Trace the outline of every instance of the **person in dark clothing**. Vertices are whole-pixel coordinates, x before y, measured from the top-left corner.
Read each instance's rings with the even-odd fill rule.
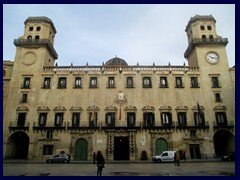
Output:
[[[96,162],[96,153],[94,151],[93,156],[93,164],[97,163]]]
[[[174,159],[175,167],[177,163],[176,160],[176,151],[174,154]]]
[[[99,152],[98,150],[96,159],[97,163],[97,176],[101,176],[102,174],[102,169],[104,168],[105,160],[100,150]]]

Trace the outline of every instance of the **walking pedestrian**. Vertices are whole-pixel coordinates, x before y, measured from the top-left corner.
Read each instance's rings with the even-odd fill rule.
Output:
[[[176,158],[176,151],[174,154],[174,159],[175,167],[177,165]]]
[[[176,152],[176,162],[177,166],[180,166],[180,156],[179,152],[180,151]]]
[[[100,150],[99,152],[98,150],[96,159],[97,163],[97,176],[101,176],[102,175],[102,171],[104,167],[105,161],[105,160]]]

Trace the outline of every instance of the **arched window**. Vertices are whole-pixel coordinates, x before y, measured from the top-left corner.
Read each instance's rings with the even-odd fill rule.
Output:
[[[30,35],[26,38],[28,39],[32,39],[32,36]]]
[[[3,77],[5,77],[6,73],[5,69],[4,71],[3,69]]]
[[[212,36],[210,33],[209,38],[213,38],[213,34]]]
[[[37,35],[36,34],[35,39],[40,39],[39,35]]]
[[[202,35],[202,38],[205,39],[206,39],[206,35]]]

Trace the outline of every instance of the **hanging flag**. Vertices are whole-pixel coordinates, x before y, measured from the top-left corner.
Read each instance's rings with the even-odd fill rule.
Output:
[[[201,117],[203,112],[202,111],[200,106],[198,102],[197,103],[197,111],[198,109],[197,120],[198,122],[197,123],[198,125],[202,124],[202,118]]]
[[[202,114],[202,111],[200,106],[198,102],[197,103],[197,107],[199,115]]]
[[[147,110],[145,110],[144,114],[145,126],[149,125],[148,124],[148,119],[149,119]]]
[[[91,120],[92,122],[95,118],[95,111],[94,113],[95,109],[93,107],[93,110],[91,114]]]
[[[120,104],[119,113],[119,120],[121,120],[121,106]]]

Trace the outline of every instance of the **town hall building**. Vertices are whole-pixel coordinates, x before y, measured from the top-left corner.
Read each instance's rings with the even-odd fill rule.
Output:
[[[184,53],[187,63],[181,66],[151,64],[143,66],[139,64],[131,65],[125,60],[117,56],[105,61],[102,65],[66,66],[58,66],[55,61],[59,58],[54,46],[54,41],[57,31],[52,20],[47,17],[30,17],[26,19],[25,23],[24,35],[13,41],[16,48],[16,52],[14,61],[3,60],[3,66],[3,119],[3,159],[17,159],[44,160],[48,157],[59,153],[63,151],[71,155],[73,161],[91,160],[94,152],[101,151],[106,160],[151,160],[152,156],[167,150],[175,150],[186,155],[186,159],[218,158],[227,153],[235,151],[235,67],[229,67],[226,49],[228,38],[222,38],[216,31],[216,19],[211,15],[197,15],[190,18],[185,29],[189,45]]]

